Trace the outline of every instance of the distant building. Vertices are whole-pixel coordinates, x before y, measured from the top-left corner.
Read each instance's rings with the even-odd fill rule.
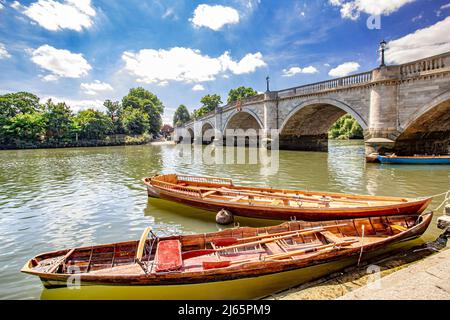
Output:
[[[171,138],[172,133],[174,132],[174,128],[171,126],[167,124],[164,124],[161,130],[162,137],[163,135],[165,139]]]

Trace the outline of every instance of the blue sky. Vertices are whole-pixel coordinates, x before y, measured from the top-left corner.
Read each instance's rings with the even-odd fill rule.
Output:
[[[0,93],[19,91],[30,91],[45,99],[51,97],[58,101],[64,100],[76,110],[91,107],[100,108],[105,99],[119,100],[131,87],[142,86],[156,94],[166,106],[164,121],[170,124],[175,108],[184,103],[190,110],[198,108],[200,98],[207,93],[219,93],[225,102],[229,90],[241,85],[250,86],[264,92],[266,74],[271,77],[271,89],[280,89],[370,70],[378,65],[378,44],[383,37],[389,42],[388,62],[392,64],[405,62],[450,50],[450,0],[302,0],[263,0],[197,1],[167,0],[152,1],[138,0],[117,1],[107,0],[52,0],[12,1],[0,0]],[[370,16],[381,23],[379,28],[368,29],[367,21]]]

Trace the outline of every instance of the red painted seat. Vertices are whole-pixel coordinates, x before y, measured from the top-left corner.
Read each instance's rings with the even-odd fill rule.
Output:
[[[158,272],[165,272],[174,271],[178,270],[182,268],[181,245],[180,240],[163,240],[158,243],[155,260],[156,264],[155,271]]]

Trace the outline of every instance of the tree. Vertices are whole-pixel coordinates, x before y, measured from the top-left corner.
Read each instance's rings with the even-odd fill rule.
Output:
[[[180,105],[177,109],[174,114],[173,121],[173,125],[175,126],[179,126],[189,121],[190,121],[190,115],[188,110],[185,105]]]
[[[213,111],[222,103],[220,95],[216,94],[210,95],[209,94],[201,98],[200,103],[201,101],[202,105],[201,109],[204,109],[206,114]]]
[[[227,103],[231,103],[248,97],[254,96],[258,94],[253,88],[249,87],[240,86],[239,88],[233,89],[230,90],[228,96]]]
[[[54,104],[50,98],[44,105],[44,111],[43,115],[46,123],[46,135],[47,139],[53,139],[60,140],[65,138],[69,138],[72,132],[72,122],[73,114],[71,110],[64,102],[55,104]]]
[[[113,132],[116,133],[121,133],[123,128],[122,129],[121,116],[122,111],[122,106],[118,101],[114,101],[114,102],[108,99],[106,100],[105,100],[103,104],[106,109],[106,114],[110,117],[113,124]]]
[[[122,111],[121,117],[121,121],[124,127],[125,132],[129,134],[142,134],[149,129],[149,115],[142,110],[129,107]]]
[[[5,133],[9,141],[13,141],[16,139],[27,142],[38,142],[41,140],[45,133],[46,128],[45,124],[45,120],[42,114],[37,112],[31,113],[20,113],[8,119],[3,127]]]
[[[111,119],[113,121],[119,117],[121,110],[121,106],[119,102],[118,101],[114,101],[114,102],[108,99],[106,100],[105,100],[103,104],[106,109],[107,109],[106,113]]]
[[[103,113],[99,111],[92,109],[81,110],[76,116],[74,120],[75,120],[75,127],[79,127],[80,133],[80,138],[85,139],[101,139],[112,132],[113,125],[110,117]]]
[[[363,129],[356,120],[350,114],[346,114],[335,122],[328,132],[329,138],[334,139],[363,139]]]
[[[36,95],[26,92],[18,92],[16,93],[9,93],[4,95],[0,95],[0,117],[7,117],[5,118],[13,117],[20,113],[31,113],[35,112],[40,111],[39,99]]]
[[[122,102],[122,108],[125,109],[129,107],[141,110],[148,114],[149,128],[149,132],[156,133],[160,130],[162,123],[161,115],[164,111],[164,107],[162,103],[157,96],[141,87],[130,89],[127,96],[123,97]]]

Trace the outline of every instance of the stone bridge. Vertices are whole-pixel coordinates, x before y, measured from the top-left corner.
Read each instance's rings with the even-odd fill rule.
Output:
[[[219,107],[215,111],[175,129],[175,139],[180,141],[182,137],[190,137],[192,142],[223,144],[227,129],[256,129],[268,134],[272,129],[277,129],[280,149],[316,151],[326,151],[328,146],[327,132],[334,122],[347,113],[353,116],[364,130],[366,154],[373,152],[395,152],[399,154],[437,154],[447,153],[450,135],[450,52],[404,64],[392,66],[381,66],[371,71],[344,77],[277,91],[270,91],[238,102]]]

